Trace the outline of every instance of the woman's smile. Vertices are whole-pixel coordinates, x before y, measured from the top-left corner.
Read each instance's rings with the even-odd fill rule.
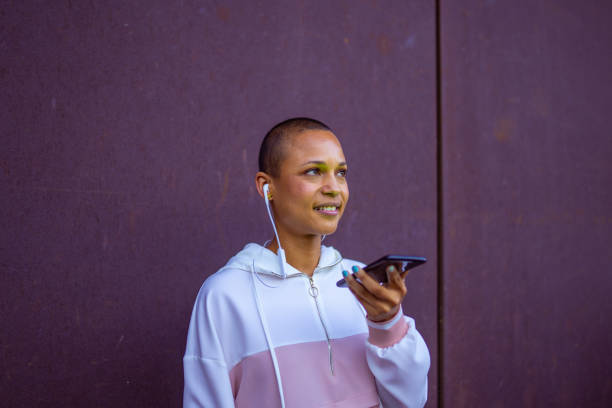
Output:
[[[318,205],[314,207],[315,211],[323,215],[330,216],[337,216],[341,207],[341,203],[337,203],[329,204],[328,203],[324,204]]]

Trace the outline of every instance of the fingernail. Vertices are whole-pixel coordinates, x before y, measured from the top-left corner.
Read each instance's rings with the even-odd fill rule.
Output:
[[[357,273],[359,269],[355,264],[353,267],[352,265],[352,271],[355,273]]]
[[[390,265],[387,269],[387,272],[391,273],[392,272],[395,270],[395,266],[394,265]]]
[[[343,277],[346,278],[348,275],[348,271],[344,270],[342,272]]]

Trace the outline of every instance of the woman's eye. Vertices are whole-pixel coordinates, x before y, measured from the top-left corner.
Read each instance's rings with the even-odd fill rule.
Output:
[[[341,177],[345,178],[347,175],[347,170],[345,169],[341,169],[343,170],[339,170],[337,173],[338,176]]]
[[[305,174],[310,175],[316,175],[320,174],[320,170],[317,168],[313,168],[306,171]]]

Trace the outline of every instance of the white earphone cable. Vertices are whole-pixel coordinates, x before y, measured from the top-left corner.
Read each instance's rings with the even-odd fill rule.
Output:
[[[274,220],[271,210],[268,196],[269,192],[269,186],[266,182],[263,186],[264,197],[267,210],[269,217],[273,227],[278,246],[278,255],[280,260],[281,274],[284,279],[287,275],[285,267],[286,261],[285,252],[282,248]]]

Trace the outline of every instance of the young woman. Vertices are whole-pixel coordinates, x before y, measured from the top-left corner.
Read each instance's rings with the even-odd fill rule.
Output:
[[[364,272],[362,263],[344,258],[334,248],[321,245],[322,237],[335,231],[348,201],[347,164],[339,141],[327,126],[313,119],[295,118],[276,125],[264,138],[259,155],[260,170],[255,177],[258,192],[265,200],[275,233],[274,238],[263,246],[251,243],[229,260],[227,264],[205,281],[197,297],[191,318],[184,360],[184,407],[423,407],[427,397],[427,374],[430,363],[429,352],[412,319],[403,315],[400,304],[406,292],[403,275],[392,267],[387,269],[388,283],[381,285]],[[335,282],[344,276],[350,289],[337,287]]]

